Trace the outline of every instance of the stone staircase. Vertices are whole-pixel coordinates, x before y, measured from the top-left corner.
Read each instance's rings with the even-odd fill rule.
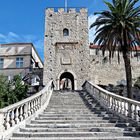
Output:
[[[139,133],[140,135],[139,128],[135,127],[128,123],[118,117],[115,117],[114,115],[102,108],[100,106],[88,93],[82,91],[76,92],[64,91],[66,92],[55,91],[52,96],[50,102],[48,106],[38,117],[33,120],[28,124],[26,124],[25,128],[21,128],[15,132],[13,133],[11,138],[8,139],[13,140],[67,140],[136,140],[134,139],[140,140]]]

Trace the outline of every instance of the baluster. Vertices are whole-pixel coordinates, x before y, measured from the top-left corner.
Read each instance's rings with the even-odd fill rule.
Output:
[[[135,112],[136,109],[136,105],[135,104],[131,105],[134,107],[132,107],[133,115],[133,119],[136,120],[136,115],[135,117],[136,111]]]
[[[120,100],[116,99],[117,104],[116,102],[117,106],[116,110],[119,114],[120,108]]]
[[[131,118],[132,118],[132,104],[128,102],[128,117]]]
[[[107,96],[106,94],[104,100],[105,98],[105,106],[107,106]]]
[[[11,126],[14,126],[15,125],[15,121],[14,118],[15,120],[14,108],[11,112],[10,122]]]
[[[111,99],[111,109],[114,109],[114,101],[112,96]]]
[[[113,101],[114,99],[113,103],[114,101],[114,112],[116,109],[116,101],[114,97]]]
[[[25,105],[24,103],[23,110],[23,119],[26,119],[28,116],[28,112],[27,107],[28,109],[28,103],[26,103]]]
[[[17,107],[15,111],[15,124],[18,124],[19,120],[19,107]]]
[[[23,119],[23,106],[20,106],[19,111],[19,120],[22,121]]]
[[[127,110],[126,105],[126,101],[124,101],[124,111],[123,113],[126,117],[127,115]]]
[[[4,115],[6,115],[4,112],[0,112],[0,134],[4,132],[6,129],[6,116]]]
[[[134,105],[134,119],[137,120],[137,105]]]
[[[37,109],[41,108],[40,107],[40,98],[38,96],[37,101]]]
[[[10,116],[10,111],[8,111],[6,115],[5,126],[7,131],[8,128],[10,128],[10,118],[9,114]]]
[[[32,115],[35,111],[35,103],[33,99],[32,104]]]
[[[32,103],[28,102],[28,116],[32,115],[31,114],[31,104]]]
[[[37,110],[37,97],[35,100],[35,113]]]
[[[33,101],[31,101],[30,104],[30,109],[32,115],[33,113]]]
[[[123,100],[120,100],[120,113],[123,114]]]
[[[36,97],[34,100],[34,111],[35,113],[37,109],[36,106]]]
[[[107,95],[107,105],[109,109],[111,105],[110,96],[110,95]]]

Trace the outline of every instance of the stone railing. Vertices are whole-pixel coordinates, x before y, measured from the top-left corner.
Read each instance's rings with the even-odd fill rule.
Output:
[[[90,82],[86,81],[83,86],[84,91],[85,90],[95,98],[100,104],[103,107],[117,115],[120,116],[120,117],[133,122],[139,125],[140,125],[140,102],[124,97],[120,96],[105,90],[98,86]]]
[[[53,83],[54,82],[50,81],[47,86],[42,89],[41,91],[30,97],[14,104],[9,106],[2,109],[0,109],[0,139],[2,139],[7,135],[8,135],[16,128],[20,125],[24,125],[25,121],[26,121],[30,118],[35,116],[44,108],[48,105],[50,98],[52,94],[53,88]]]

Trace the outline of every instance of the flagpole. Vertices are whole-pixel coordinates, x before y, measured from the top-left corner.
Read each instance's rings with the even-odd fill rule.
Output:
[[[66,13],[68,8],[67,4],[68,4],[67,0],[65,0],[65,11]]]

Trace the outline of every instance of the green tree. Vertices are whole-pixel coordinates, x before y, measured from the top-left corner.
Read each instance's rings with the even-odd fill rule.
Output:
[[[7,98],[8,92],[8,83],[6,79],[3,75],[0,75],[0,108],[3,108],[4,107],[6,102],[5,102]]]
[[[106,49],[107,50],[109,51],[109,58],[112,59],[116,50],[118,53],[118,61],[120,61],[120,53],[122,53],[124,61],[125,67],[127,86],[127,88],[128,98],[132,98],[132,81],[131,64],[130,59],[131,51],[137,48],[136,46],[140,43],[140,6],[136,6],[136,2],[137,4],[138,0],[112,0],[112,3],[111,3],[104,1],[106,5],[109,9],[95,14],[99,14],[99,16],[96,20],[89,28],[96,27],[96,31],[95,35],[96,35],[94,42],[94,43],[98,43],[98,45],[102,47],[101,48],[103,51],[103,55]]]
[[[23,82],[21,77],[18,75],[14,76],[13,80],[9,81],[2,75],[0,75],[0,108],[2,108],[11,104],[13,104],[26,98],[27,96],[28,88],[29,86]]]

